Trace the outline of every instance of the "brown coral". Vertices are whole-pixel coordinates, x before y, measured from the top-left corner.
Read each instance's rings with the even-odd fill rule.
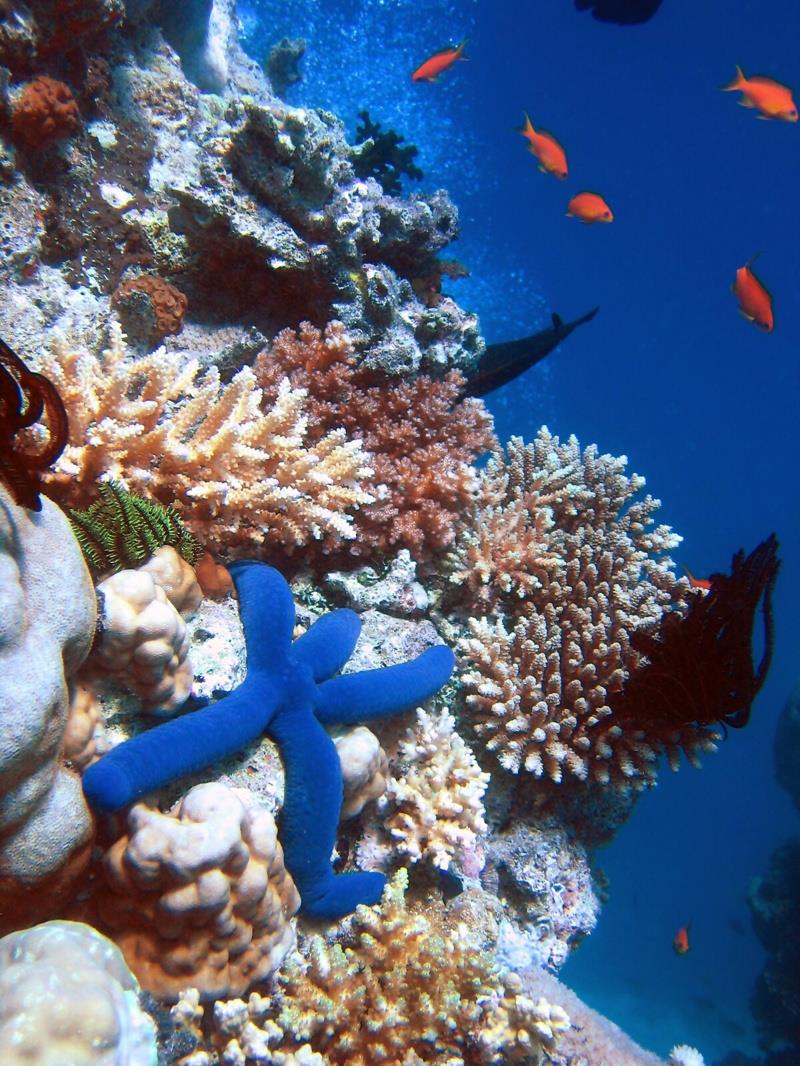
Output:
[[[113,294],[112,303],[119,315],[124,329],[129,333],[133,331],[145,342],[156,343],[168,335],[176,334],[181,331],[188,301],[184,293],[157,275],[141,275],[121,282]]]
[[[512,612],[512,620],[470,619],[471,637],[462,643],[462,652],[472,667],[463,675],[476,730],[504,767],[515,773],[525,770],[558,783],[567,777],[636,790],[652,782],[663,736],[649,736],[643,727],[622,728],[611,707],[641,660],[634,635],[655,632],[666,610],[684,614],[690,592],[688,583],[677,578],[666,554],[680,539],[665,525],[650,528],[660,501],[640,495],[645,479],[625,473],[626,459],[599,455],[594,445],[582,452],[575,437],[563,444],[544,428],[528,448],[518,438],[511,441],[507,460],[498,452],[482,477],[481,501],[464,525],[451,560],[466,606],[491,604]],[[698,750],[713,747],[714,733],[690,724],[677,732],[672,741],[694,759]],[[531,532],[520,540],[520,548],[491,536],[508,528],[505,508]],[[483,569],[469,552],[485,552]]]
[[[295,941],[291,918],[299,906],[299,896],[285,868],[273,818],[268,811],[256,807],[249,794],[215,783],[196,786],[166,814],[137,803],[128,814],[128,832],[106,854],[103,861],[106,884],[97,901],[99,921],[122,950],[128,964],[144,986],[160,999],[176,1001],[183,988],[197,985],[204,1000],[243,994],[252,984],[273,974]]]
[[[78,107],[67,84],[42,74],[24,86],[12,105],[11,119],[14,138],[31,149],[37,149],[55,140],[72,134],[78,127],[80,118]]]
[[[439,381],[423,375],[412,381],[381,378],[356,366],[353,342],[342,323],[331,322],[322,333],[308,323],[301,323],[298,333],[285,329],[256,361],[255,370],[266,403],[273,403],[281,380],[287,375],[293,386],[308,389],[309,439],[318,440],[334,426],[343,426],[349,437],[361,439],[371,456],[374,473],[366,487],[376,500],[357,514],[358,539],[347,547],[351,556],[368,557],[406,547],[421,561],[453,542],[456,518],[471,501],[476,479],[471,463],[494,442],[490,417],[481,401],[458,399],[463,390],[463,378],[455,370]]]

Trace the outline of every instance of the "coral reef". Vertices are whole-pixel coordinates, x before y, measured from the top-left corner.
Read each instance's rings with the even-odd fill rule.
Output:
[[[650,737],[640,728],[621,729],[615,718],[616,699],[640,661],[632,636],[655,630],[667,609],[677,619],[686,612],[687,584],[677,579],[666,553],[680,541],[665,525],[650,528],[659,502],[651,497],[637,498],[645,479],[624,473],[626,460],[600,455],[593,445],[582,452],[575,437],[563,443],[543,428],[531,446],[512,438],[507,458],[496,452],[482,476],[477,506],[463,527],[449,563],[463,609],[493,608],[510,613],[511,623],[492,618],[470,619],[470,635],[460,646],[468,667],[463,677],[470,717],[479,736],[505,769],[517,774],[522,770],[558,783],[575,779],[637,790],[654,781],[656,754],[668,743],[670,752],[681,747],[691,757],[713,745],[712,731],[688,726],[675,737]]]
[[[305,435],[305,393],[286,384],[278,388],[275,404],[264,412],[260,408],[261,393],[249,368],[243,367],[229,384],[222,387],[215,367],[198,380],[199,365],[195,359],[183,365],[179,358],[161,349],[137,361],[128,357],[119,325],[112,322],[110,343],[101,360],[57,346],[51,369],[70,416],[70,441],[48,481],[49,491],[63,503],[82,504],[100,476],[117,480],[130,492],[143,492],[176,509],[192,532],[211,550],[229,552],[238,545],[278,545],[291,552],[315,537],[333,544],[355,536],[350,511],[371,499],[361,486],[369,471],[360,442],[346,439],[344,429],[332,430],[313,442]],[[158,466],[152,464],[153,455],[161,457]]]
[[[343,426],[349,437],[363,440],[374,471],[366,486],[375,501],[361,508],[356,518],[359,538],[347,547],[349,556],[370,556],[407,547],[418,561],[451,544],[459,512],[471,502],[476,476],[470,463],[493,443],[490,418],[480,401],[459,400],[463,380],[455,371],[438,381],[424,375],[408,382],[388,382],[355,365],[353,340],[341,323],[332,322],[323,333],[305,322],[297,333],[282,330],[268,350],[257,356],[254,369],[266,404],[273,403],[285,376],[295,388],[308,389],[309,437],[312,442],[323,438],[335,426]]]
[[[138,986],[116,946],[90,926],[69,921],[53,921],[0,938],[0,1058],[5,1066],[68,1063],[73,1066],[155,1066],[158,1058],[155,1031],[151,1018],[140,1009],[137,998]]]
[[[697,1049],[687,1045],[676,1045],[671,1049],[668,1061],[669,1066],[705,1066],[705,1061],[702,1055]]]
[[[127,492],[120,483],[112,481],[98,483],[97,489],[99,498],[84,510],[70,509],[68,515],[73,531],[91,571],[95,577],[137,566],[165,546],[173,547],[181,557],[191,564],[195,562],[198,546],[196,540],[186,528],[175,509]]]
[[[5,931],[52,914],[68,898],[88,862],[94,826],[82,794],[79,778],[61,765],[61,752],[68,715],[68,685],[89,651],[95,631],[96,603],[92,583],[65,516],[46,498],[38,515],[16,505],[0,484],[0,930]]]
[[[160,277],[152,275],[140,275],[121,282],[113,294],[112,305],[118,313],[122,327],[130,338],[148,344],[157,343],[168,335],[180,333],[188,303],[186,296],[178,289]]]
[[[281,973],[276,1024],[284,1033],[284,1047],[289,1051],[307,1042],[333,1065],[366,1066],[377,1061],[393,1066],[411,1062],[463,1064],[469,1052],[471,1061],[482,1063],[541,1062],[542,1047],[551,1047],[569,1023],[564,1011],[542,999],[533,1001],[520,993],[514,979],[504,983],[483,955],[476,951],[464,924],[450,930],[445,924],[442,906],[431,903],[422,910],[407,908],[404,897],[408,879],[403,869],[392,879],[378,908],[360,907],[344,940],[329,946],[318,936],[308,942],[305,961],[293,959]]]
[[[78,128],[80,117],[79,111],[69,86],[46,75],[41,75],[26,83],[12,103],[11,112],[12,131],[17,142],[31,150],[36,150],[55,140],[69,136]]]
[[[379,899],[384,880],[377,872],[334,875],[329,864],[342,802],[341,768],[335,747],[322,726],[326,724],[355,724],[363,719],[389,716],[432,695],[448,680],[454,665],[453,653],[446,646],[433,647],[412,661],[377,671],[366,671],[330,678],[346,663],[355,645],[360,627],[358,616],[345,609],[324,616],[292,644],[295,612],[290,590],[279,573],[263,564],[239,561],[231,569],[238,595],[247,648],[247,677],[230,695],[201,711],[171,721],[123,743],[86,771],[83,791],[96,810],[116,811],[143,795],[216,762],[265,732],[278,746],[286,771],[286,791],[281,816],[281,839],[288,868],[300,892],[304,914],[330,920],[349,913],[360,903]]]
[[[388,778],[388,760],[376,736],[365,727],[359,726],[333,739],[341,766],[343,787],[343,798],[341,816],[343,820],[353,817],[360,813],[366,804],[381,796],[385,791]]]
[[[4,341],[0,340],[0,479],[12,493],[16,503],[35,511],[41,511],[42,475],[60,456],[68,440],[68,422],[65,407],[55,387],[45,376],[32,372]],[[44,416],[47,428],[47,436],[43,443],[33,443],[23,435]]]
[[[393,857],[414,863],[423,858],[439,869],[447,870],[454,859],[462,863],[466,854],[474,856],[480,839],[487,833],[482,798],[489,782],[489,774],[481,770],[469,748],[455,730],[455,718],[445,709],[436,716],[419,708],[416,723],[400,740],[398,756],[386,789],[377,806],[381,826],[390,839]],[[473,858],[471,871],[474,877],[481,864]]]
[[[382,130],[381,123],[372,120],[367,109],[357,113],[360,122],[355,131],[355,149],[353,155],[353,168],[360,178],[374,177],[379,182],[386,193],[394,195],[401,192],[403,176],[420,181],[424,176],[422,171],[413,161],[420,152],[414,144],[403,145],[404,138],[392,130]]]
[[[771,856],[766,874],[751,881],[747,898],[755,931],[768,957],[762,972],[757,979],[751,1000],[751,1008],[756,1021],[761,1046],[767,1050],[788,1048],[795,1058],[800,1054],[800,839],[792,838],[776,849]]]
[[[97,920],[119,946],[142,985],[164,1001],[176,1001],[182,989],[196,984],[204,1000],[238,995],[276,971],[295,941],[291,919],[299,905],[299,896],[285,867],[273,817],[257,807],[247,793],[211,783],[194,787],[169,811],[164,813],[139,803],[127,815],[127,832],[103,856],[104,885],[96,891]]]
[[[285,96],[286,91],[293,85],[302,80],[302,73],[298,67],[305,53],[306,43],[304,39],[283,38],[270,49],[265,61],[265,72],[275,93],[281,97]]]

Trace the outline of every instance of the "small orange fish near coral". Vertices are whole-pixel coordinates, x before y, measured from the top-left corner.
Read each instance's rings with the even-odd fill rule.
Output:
[[[206,552],[195,566],[195,576],[205,596],[215,599],[220,599],[233,590],[233,584],[231,576],[227,568],[216,562],[211,554]]]
[[[569,201],[566,214],[570,217],[574,217],[587,224],[596,223],[611,223],[614,219],[614,215],[605,200],[600,195],[590,192],[580,192]]]
[[[712,582],[708,579],[695,577],[688,567],[682,566],[692,588],[697,590],[710,591],[712,587]]]
[[[779,119],[790,122],[798,122],[798,111],[790,88],[770,78],[762,76],[754,76],[748,79],[737,64],[735,78],[728,84],[722,87],[722,91],[741,91],[743,95],[740,101],[741,106],[756,109],[762,113],[757,117]]]
[[[772,299],[768,291],[752,271],[750,267],[750,261],[737,270],[732,289],[738,301],[741,314],[768,333],[773,330],[774,322]]]
[[[568,172],[567,161],[565,151],[553,135],[543,130],[535,130],[526,112],[525,115],[525,124],[519,131],[529,142],[529,151],[537,157],[540,171],[552,174],[560,179],[566,179]]]
[[[689,938],[689,924],[680,928],[673,938],[672,945],[676,954],[683,955],[687,953],[690,949]]]
[[[433,82],[437,80],[439,75],[448,69],[458,60],[466,60],[463,51],[467,42],[465,38],[458,46],[449,46],[436,52],[423,62],[411,75],[412,81],[424,81]]]

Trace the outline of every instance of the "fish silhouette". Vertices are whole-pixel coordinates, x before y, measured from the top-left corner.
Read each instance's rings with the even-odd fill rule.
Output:
[[[467,380],[466,396],[481,397],[509,382],[543,359],[560,344],[579,326],[593,319],[599,308],[595,308],[583,316],[567,324],[556,314],[552,313],[552,326],[522,339],[490,345],[486,349],[477,366]]]
[[[591,8],[593,17],[599,21],[616,23],[622,25],[633,25],[645,22],[654,16],[661,4],[662,0],[575,0],[575,6],[580,12]]]

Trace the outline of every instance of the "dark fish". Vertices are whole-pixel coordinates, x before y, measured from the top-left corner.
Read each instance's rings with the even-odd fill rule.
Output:
[[[662,0],[575,0],[575,7],[580,11],[591,9],[593,17],[598,21],[609,22],[625,25],[639,24],[647,21],[654,16],[661,4]]]
[[[564,323],[556,313],[552,315],[552,327],[518,340],[489,345],[467,382],[466,396],[481,397],[507,383],[543,359],[569,336],[577,326],[589,321],[595,316],[599,308],[595,308],[584,316],[569,323]]]

